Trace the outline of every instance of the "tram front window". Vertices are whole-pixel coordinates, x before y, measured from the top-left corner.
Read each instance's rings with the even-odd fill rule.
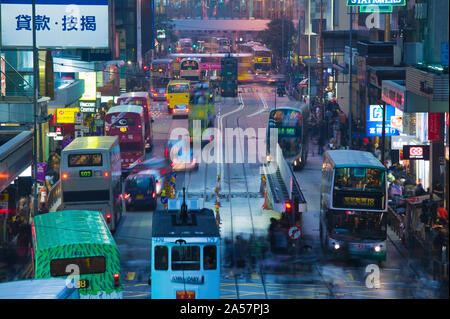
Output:
[[[200,246],[176,246],[171,248],[171,254],[172,260],[171,264],[172,270],[200,270]]]
[[[155,246],[155,252],[154,250],[155,258],[155,270],[168,270],[168,247],[166,246]]]
[[[376,212],[370,212],[340,211],[338,212],[331,212],[327,213],[329,225],[332,231],[333,235],[352,238],[360,238],[378,240],[382,240],[386,239],[386,218],[384,213]]]
[[[213,270],[217,268],[217,253],[216,246],[205,246],[203,250],[203,258],[204,256],[203,266],[204,270]]]

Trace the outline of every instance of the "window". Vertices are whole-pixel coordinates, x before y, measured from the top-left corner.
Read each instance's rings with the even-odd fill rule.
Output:
[[[106,262],[104,256],[98,256],[94,257],[72,258],[59,259],[55,259],[51,260],[50,265],[50,272],[52,277],[66,276],[72,273],[66,271],[67,266],[72,264],[78,266],[80,275],[87,274],[95,274],[104,273],[106,270]]]
[[[215,246],[205,246],[203,250],[203,266],[204,270],[212,270],[217,269],[217,247]]]
[[[135,126],[136,122],[136,119],[134,118],[126,118],[114,119],[114,117],[112,117],[112,127],[116,128],[116,127],[120,128],[121,127],[131,126]]]
[[[69,168],[70,167],[92,166],[101,166],[103,165],[102,158],[102,154],[69,154],[68,159]]]
[[[154,257],[155,263],[155,270],[168,270],[168,247],[166,246],[155,246],[154,254],[155,258]]]
[[[171,250],[172,266],[172,270],[200,270],[200,246],[174,246]]]
[[[187,85],[178,84],[174,85],[170,85],[168,88],[168,93],[188,93],[189,91],[189,86]]]
[[[335,175],[334,190],[352,190],[375,191],[382,191],[385,185],[384,180],[384,171],[379,169],[367,168],[349,167],[351,168],[335,168]]]

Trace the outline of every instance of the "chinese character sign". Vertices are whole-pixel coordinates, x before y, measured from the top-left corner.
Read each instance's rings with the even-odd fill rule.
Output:
[[[367,108],[367,136],[382,136],[383,120],[383,106],[379,105],[369,105]],[[401,111],[395,108],[391,105],[385,105],[386,109],[385,126],[385,136],[390,136],[399,135],[399,131],[394,124],[396,123],[395,119],[402,116]],[[394,121],[390,120],[394,119]]]
[[[108,0],[36,0],[36,11],[34,27],[36,31],[37,46],[41,48],[108,48],[109,44],[108,11]],[[31,0],[3,0],[1,3],[1,37],[3,46],[20,47],[28,47],[32,46],[32,29],[33,25]]]

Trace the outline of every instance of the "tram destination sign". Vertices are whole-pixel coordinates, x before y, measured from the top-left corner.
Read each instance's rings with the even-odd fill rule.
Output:
[[[406,0],[347,0],[347,6],[384,6],[382,7],[389,6],[405,6],[406,4]]]

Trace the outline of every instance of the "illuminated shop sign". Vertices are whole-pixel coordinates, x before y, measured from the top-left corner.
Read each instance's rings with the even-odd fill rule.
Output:
[[[403,159],[406,160],[429,160],[430,158],[430,146],[428,145],[404,145],[403,148]]]
[[[406,4],[406,0],[347,0],[347,6],[384,6],[382,7],[389,6],[405,6]]]

